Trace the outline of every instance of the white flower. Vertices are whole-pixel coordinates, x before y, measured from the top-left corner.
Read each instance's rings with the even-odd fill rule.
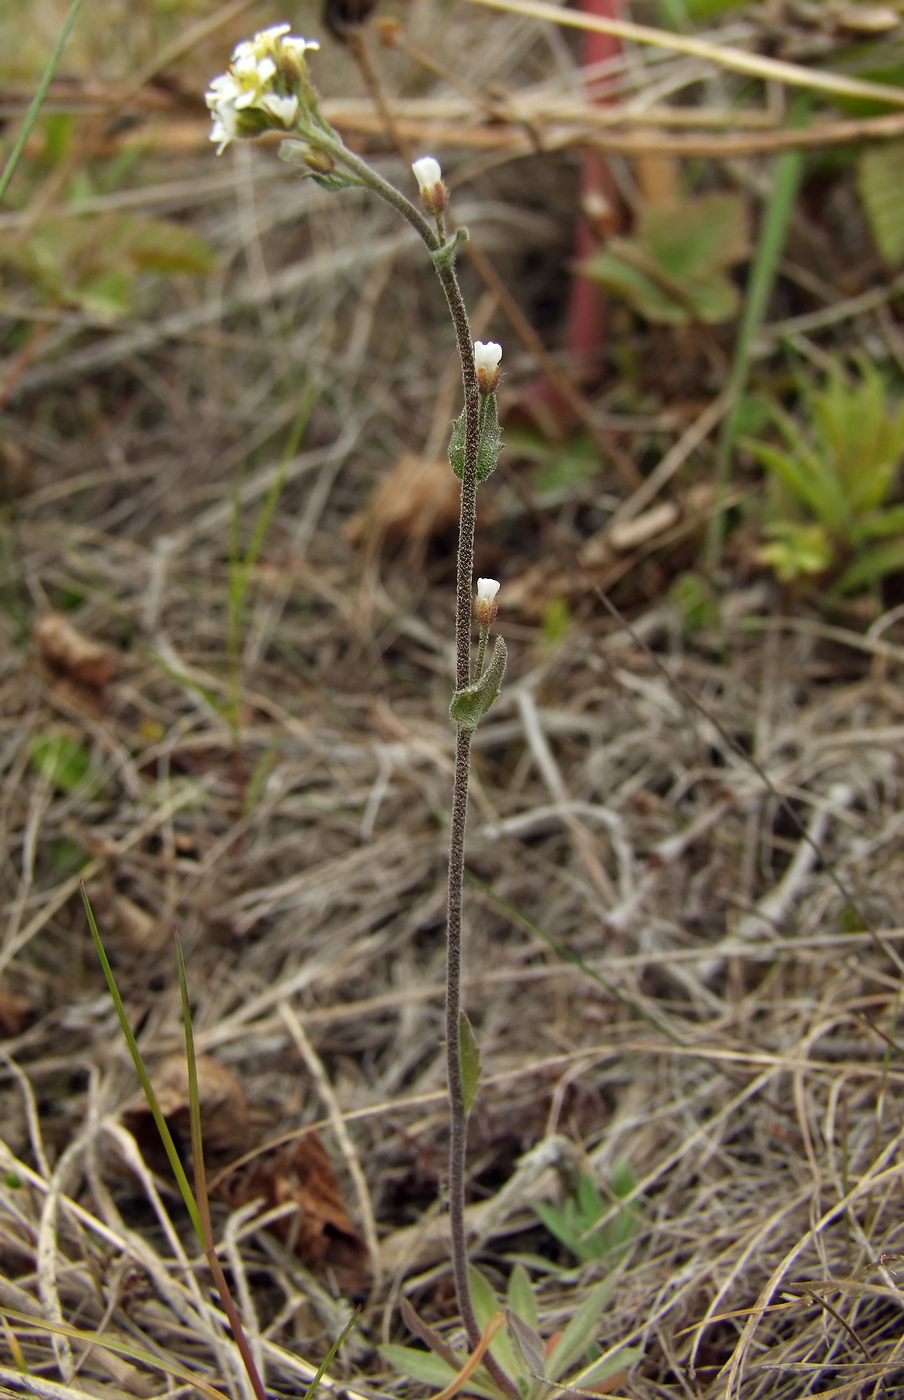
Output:
[[[475,364],[479,391],[483,394],[488,394],[494,391],[499,381],[499,363],[502,357],[502,346],[495,342],[485,342],[475,341],[474,346]]]
[[[299,105],[296,95],[282,96],[275,94],[265,94],[260,100],[259,106],[271,115],[286,129],[291,129],[297,117]]]
[[[245,94],[230,74],[224,74],[214,79],[206,96],[206,101],[212,115],[213,123],[210,139],[219,143],[216,154],[220,154],[227,144],[238,135],[238,109],[253,100],[253,94]]]
[[[492,579],[479,578],[477,582],[477,589],[475,601],[475,611],[482,626],[489,626],[495,617],[497,612],[496,596],[500,588],[500,583]]]
[[[306,39],[290,35],[282,40],[281,48],[287,53],[297,59],[302,59],[306,50],[320,50],[319,41]]]

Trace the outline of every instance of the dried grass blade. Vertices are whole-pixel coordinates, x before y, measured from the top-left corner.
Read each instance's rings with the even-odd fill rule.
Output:
[[[829,72],[823,72],[686,35],[620,20],[606,19],[556,7],[541,0],[471,0],[471,2],[562,25],[591,30],[709,60],[720,67],[746,74],[766,81],[772,79],[794,87],[883,102],[894,107],[904,106],[904,89]]]

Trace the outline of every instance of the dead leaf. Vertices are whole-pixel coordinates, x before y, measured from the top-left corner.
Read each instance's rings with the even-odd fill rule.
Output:
[[[0,989],[0,1031],[4,1038],[12,1038],[21,1034],[36,1015],[36,1008],[29,1000]]]
[[[607,535],[608,543],[616,553],[625,553],[645,545],[674,526],[681,517],[681,508],[677,501],[667,500],[658,503],[649,509],[629,520],[613,524],[608,530]]]
[[[241,1084],[227,1067],[211,1056],[201,1054],[196,1058],[202,1135],[206,1166],[215,1167],[245,1151],[249,1145],[250,1115],[247,1100]],[[162,1113],[177,1143],[187,1154],[190,1149],[191,1132],[187,1062],[183,1054],[174,1054],[165,1058],[152,1075],[152,1082]],[[154,1167],[160,1161],[162,1149],[149,1107],[143,1097],[124,1110],[123,1120]]]
[[[290,1148],[258,1162],[249,1173],[237,1173],[222,1184],[221,1192],[233,1208],[263,1197],[266,1210],[293,1201],[298,1210],[273,1224],[271,1228],[296,1252],[304,1265],[313,1271],[331,1273],[344,1291],[356,1293],[366,1290],[370,1273],[367,1247],[350,1222],[330,1159],[318,1135],[311,1131]]]
[[[414,453],[404,453],[376,489],[366,509],[353,517],[345,527],[346,538],[352,543],[410,543],[415,547],[456,524],[459,512],[459,483],[446,460],[430,460]]]
[[[95,691],[102,691],[114,674],[113,654],[106,646],[87,637],[75,628],[63,614],[53,611],[39,619],[34,629],[34,637],[42,662],[56,675],[67,679],[76,686]]]

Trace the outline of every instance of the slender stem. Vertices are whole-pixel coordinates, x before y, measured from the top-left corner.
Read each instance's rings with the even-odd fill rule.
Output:
[[[343,145],[339,136],[318,126],[299,128],[300,135],[317,147],[325,151],[360,180],[362,184],[377,194],[393,207],[411,224],[431,252],[435,252],[441,245],[441,240],[430,224],[413,203],[367,164],[352,153]]]
[[[465,1218],[465,1186],[467,1143],[467,1123],[462,1090],[460,1053],[461,983],[461,921],[471,730],[457,726],[450,845],[447,916],[447,959],[445,1016],[447,1071],[450,1105],[449,1206],[452,1265],[459,1310],[472,1347],[479,1345],[481,1333],[474,1311],[468,1274],[468,1254]],[[466,418],[464,467],[461,486],[456,599],[456,690],[470,685],[474,546],[477,490],[476,471],[480,432],[480,402],[470,325],[453,264],[436,263],[456,331],[462,368]],[[488,1351],[483,1362],[495,1381],[511,1400],[520,1400],[519,1390]]]
[[[445,1025],[450,1118],[449,1197],[451,1249],[454,1282],[462,1320],[472,1345],[476,1344],[482,1334],[473,1309],[468,1274],[467,1235],[465,1221],[465,1178],[467,1143],[467,1116],[465,1112],[460,1057],[461,976],[461,918],[471,732],[459,725],[457,731],[450,846],[447,916],[447,951]]]
[[[460,1055],[462,932],[462,908],[471,730],[458,725],[452,802],[447,913],[447,957],[445,1024],[447,1072],[450,1108],[449,1202],[452,1269],[460,1315],[472,1347],[477,1348],[482,1336],[473,1306],[468,1271],[469,1264],[465,1215],[465,1187],[467,1148],[467,1115],[464,1105]],[[469,318],[451,258],[433,260],[455,328],[462,369],[465,410],[465,447],[461,494],[456,586],[455,650],[456,691],[471,683],[471,658],[474,550],[477,488],[476,470],[480,435],[480,401]],[[368,187],[397,209],[417,231],[432,254],[445,244],[445,222],[438,215],[436,233],[406,197],[333,138],[318,130],[315,141]],[[509,1400],[522,1400],[516,1385],[487,1351],[482,1362]],[[481,668],[485,654],[486,637],[484,629],[480,654]]]

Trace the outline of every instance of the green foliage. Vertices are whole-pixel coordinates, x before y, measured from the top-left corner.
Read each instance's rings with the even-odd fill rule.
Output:
[[[140,279],[144,274],[207,273],[216,259],[207,241],[172,221],[113,215],[103,218],[72,218],[56,214],[29,229],[28,238],[22,241],[13,229],[0,242],[0,269],[27,279],[43,302],[56,306],[68,306],[108,321],[127,315],[134,305]]]
[[[555,1205],[538,1202],[533,1207],[549,1231],[581,1262],[599,1261],[616,1257],[630,1238],[634,1228],[634,1212],[622,1208],[612,1217],[612,1202],[603,1198],[590,1174],[581,1175],[575,1194]],[[611,1184],[612,1195],[619,1201],[630,1197],[637,1185],[633,1171],[627,1162],[619,1162],[615,1168]],[[608,1214],[611,1218],[599,1224]]]
[[[864,151],[858,162],[857,175],[860,195],[875,242],[886,263],[894,266],[904,261],[904,140],[872,145]]]
[[[669,590],[669,600],[681,613],[686,636],[692,637],[713,621],[712,612],[712,593],[701,574],[691,572],[684,572],[676,577]]]
[[[575,435],[564,443],[550,444],[538,439],[542,448],[537,454],[537,466],[532,479],[533,492],[538,497],[559,496],[592,481],[600,472],[600,448],[586,435]]]
[[[568,629],[570,618],[570,612],[567,600],[559,596],[554,596],[549,599],[544,606],[540,624],[541,635],[547,644],[554,645],[564,637]]]
[[[539,1313],[534,1288],[524,1267],[516,1263],[508,1282],[505,1310],[506,1324],[492,1339],[489,1350],[496,1361],[515,1382],[524,1400],[549,1400],[556,1386],[599,1386],[611,1375],[634,1366],[643,1354],[640,1347],[617,1347],[601,1355],[595,1348],[602,1315],[614,1291],[616,1279],[614,1272],[588,1292],[561,1334],[550,1345],[539,1334]],[[433,1348],[430,1352],[393,1344],[381,1348],[382,1358],[400,1373],[431,1387],[445,1390],[468,1359],[454,1351],[415,1315],[411,1320],[419,1334]],[[474,1314],[482,1331],[500,1312],[500,1303],[486,1278],[473,1267],[469,1270]],[[479,1366],[464,1391],[487,1400],[500,1400],[502,1393],[484,1366]]]
[[[777,403],[772,406],[772,417],[785,442],[784,447],[748,438],[744,444],[768,470],[780,489],[764,531],[770,541],[759,554],[785,582],[833,573],[833,590],[844,595],[876,583],[883,577],[904,567],[904,505],[891,502],[904,449],[904,400],[889,400],[883,378],[876,366],[864,360],[859,379],[852,381],[837,363],[822,383],[805,383],[802,398],[806,427]]]
[[[831,541],[823,525],[811,522],[773,521],[764,528],[770,542],[758,550],[759,561],[771,568],[781,582],[789,584],[802,577],[822,575],[831,567],[834,555]]]
[[[86,782],[92,765],[90,749],[80,740],[63,732],[57,731],[38,736],[32,744],[30,757],[34,767],[53,787],[64,793],[72,793]]]
[[[649,321],[680,326],[693,321],[715,323],[727,320],[738,310],[738,293],[725,271],[745,258],[749,252],[743,199],[737,194],[710,193],[671,204],[647,205],[639,214],[637,235],[632,239],[612,238],[604,250],[583,263],[582,274],[630,302]]]

